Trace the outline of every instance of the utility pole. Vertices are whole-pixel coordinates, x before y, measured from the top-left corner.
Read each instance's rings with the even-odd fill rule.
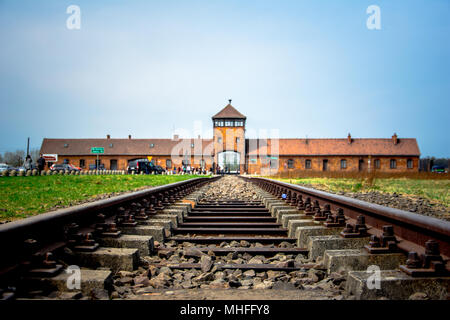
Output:
[[[27,144],[27,157],[29,154],[29,149],[30,137],[28,137]]]

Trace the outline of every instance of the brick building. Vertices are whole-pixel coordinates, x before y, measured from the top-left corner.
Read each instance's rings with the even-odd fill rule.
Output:
[[[192,139],[181,139],[176,135],[171,139],[134,139],[130,136],[126,139],[115,139],[108,136],[103,139],[44,139],[41,148],[41,154],[58,154],[58,163],[71,163],[86,169],[98,162],[107,169],[116,170],[126,170],[129,161],[135,159],[148,158],[156,164],[169,169],[186,165],[208,169],[218,167],[234,172],[244,172],[268,175],[287,170],[336,171],[383,171],[393,172],[418,171],[420,153],[416,138],[398,138],[395,133],[390,139],[364,139],[348,137],[343,139],[246,139],[245,134],[246,117],[233,107],[230,100],[229,104],[213,117],[213,139],[203,139],[199,137]],[[103,148],[104,153],[98,156],[90,152],[93,147]]]

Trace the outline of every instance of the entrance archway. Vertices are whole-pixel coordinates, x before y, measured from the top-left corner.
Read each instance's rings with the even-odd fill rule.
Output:
[[[218,166],[227,173],[236,173],[239,171],[240,167],[240,153],[233,151],[226,151],[218,153]]]

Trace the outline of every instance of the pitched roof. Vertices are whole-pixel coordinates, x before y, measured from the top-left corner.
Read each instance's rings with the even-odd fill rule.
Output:
[[[209,156],[213,151],[213,146],[212,139],[182,139],[178,140],[166,139],[51,139],[45,138],[42,143],[40,152],[44,154],[57,154],[61,156],[67,155],[92,155],[91,150],[92,147],[104,147],[104,155],[134,155],[139,156],[150,155],[171,155],[172,151],[185,154],[186,151],[192,155],[202,155]],[[191,148],[191,143],[194,143],[194,148]],[[153,143],[153,147],[149,146]]]
[[[398,143],[394,144],[392,139],[362,139],[353,139],[349,144],[347,139],[278,139],[278,155],[304,155],[308,156],[319,155],[326,155],[330,156],[335,155],[373,155],[384,156],[420,156],[419,148],[416,139],[410,138],[404,138],[398,139]],[[277,148],[275,140],[247,139],[247,151],[249,155],[257,155],[260,148],[259,153],[264,152],[271,154],[273,148],[273,153],[277,153],[276,148]]]
[[[245,116],[238,111],[230,104],[226,105],[221,111],[212,117],[212,119],[220,119],[229,118],[246,119],[246,116]]]

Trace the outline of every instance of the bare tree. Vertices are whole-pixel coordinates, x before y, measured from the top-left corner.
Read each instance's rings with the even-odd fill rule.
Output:
[[[39,158],[40,153],[40,149],[36,148],[30,150],[30,155],[32,159],[33,163],[36,163]]]
[[[14,152],[5,152],[4,156],[4,160],[8,165],[19,167],[17,166],[22,166],[25,159],[25,151],[23,150],[17,150]]]

